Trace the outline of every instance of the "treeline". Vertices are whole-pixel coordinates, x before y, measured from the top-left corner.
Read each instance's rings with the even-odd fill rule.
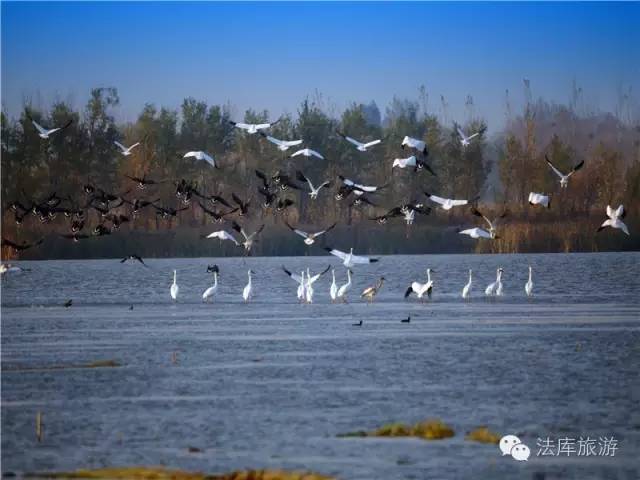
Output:
[[[27,104],[17,120],[1,115],[3,236],[21,241],[46,237],[44,246],[25,253],[24,258],[56,258],[116,256],[133,251],[145,256],[198,256],[242,254],[235,246],[200,240],[200,234],[218,229],[196,204],[170,221],[159,218],[153,209],[146,209],[112,235],[75,244],[59,238],[58,233],[68,233],[68,222],[63,217],[42,225],[34,216],[17,225],[8,204],[16,200],[26,203],[41,200],[54,192],[80,206],[86,201],[83,185],[90,183],[128,198],[159,199],[158,205],[178,207],[174,182],[183,179],[197,182],[199,191],[229,198],[232,192],[252,200],[252,213],[240,222],[253,226],[268,224],[254,253],[260,255],[284,255],[322,252],[306,248],[282,223],[322,228],[335,222],[339,225],[331,235],[330,245],[374,253],[420,253],[490,251],[508,252],[637,249],[640,245],[633,235],[629,239],[619,231],[594,233],[604,218],[605,205],[624,203],[629,213],[627,222],[632,233],[637,231],[640,200],[640,127],[623,123],[611,115],[578,116],[571,107],[529,104],[524,112],[510,119],[504,132],[487,137],[487,124],[480,118],[469,118],[461,126],[466,133],[482,132],[463,149],[454,124],[444,124],[438,115],[427,112],[418,101],[395,98],[382,114],[376,104],[352,104],[337,118],[328,113],[320,97],[304,99],[295,114],[284,116],[268,133],[279,139],[304,139],[304,145],[322,153],[326,160],[302,157],[290,158],[259,135],[249,135],[235,129],[228,120],[256,123],[276,120],[266,112],[246,111],[243,118],[233,118],[231,105],[211,105],[188,97],[178,111],[147,104],[134,123],[117,124],[111,110],[119,104],[117,89],[94,89],[83,111],[75,111],[65,102],[54,103],[49,111],[38,111]],[[429,216],[418,215],[414,225],[407,227],[401,217],[381,226],[369,219],[405,202],[429,203],[423,191],[450,198],[480,198],[479,207],[491,214],[509,209],[497,241],[477,241],[455,234],[458,227],[483,226],[465,207],[446,212],[436,210]],[[296,203],[286,213],[276,214],[262,209],[255,169],[271,174],[279,170],[293,177],[298,169],[317,183],[330,178],[335,184],[312,201],[304,192],[289,191],[286,195]],[[399,147],[404,135],[424,139],[430,147],[427,161],[438,175],[390,168],[394,158],[410,156]],[[368,185],[389,185],[370,198],[377,206],[349,206],[349,200],[336,201],[334,195],[338,173]],[[571,178],[569,188],[561,193],[557,179],[544,162],[545,152],[559,168],[568,170],[582,158],[586,167]],[[335,134],[336,129],[362,141],[382,138],[384,142],[363,154]],[[73,119],[71,127],[45,141],[39,138],[29,118],[45,126],[62,125]],[[536,210],[525,202],[529,191],[552,193],[552,209]],[[181,158],[189,150],[204,150],[215,157],[221,168],[217,170],[205,163]],[[167,181],[141,192],[124,174]],[[122,156],[114,144],[116,140],[126,145],[142,142],[129,157]],[[90,212],[87,224],[94,227],[100,220],[98,212]],[[127,215],[128,206],[123,205],[120,213]]]

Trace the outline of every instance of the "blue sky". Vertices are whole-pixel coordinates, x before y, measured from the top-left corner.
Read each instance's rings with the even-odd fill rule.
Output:
[[[464,119],[466,94],[473,95],[476,112],[488,119],[491,128],[499,127],[504,118],[504,91],[509,88],[514,106],[522,105],[523,96],[522,77],[530,78],[533,96],[564,103],[569,99],[573,78],[583,88],[588,105],[601,110],[612,110],[620,86],[640,94],[640,28],[640,4],[560,3],[94,3],[2,3],[2,106],[11,115],[18,114],[23,98],[31,98],[36,105],[47,106],[57,99],[70,100],[77,109],[83,105],[91,86],[116,86],[122,102],[115,115],[121,120],[133,120],[145,102],[176,108],[187,95],[214,103],[232,102],[240,116],[246,108],[269,109],[275,117],[284,112],[294,113],[302,98],[318,89],[339,112],[352,101],[367,102],[375,99],[382,111],[393,96],[417,98],[419,85],[425,85],[430,95],[430,108],[437,111],[441,93],[448,99],[451,119]]]

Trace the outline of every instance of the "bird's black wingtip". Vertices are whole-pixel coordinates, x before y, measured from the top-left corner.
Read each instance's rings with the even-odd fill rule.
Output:
[[[379,261],[379,258],[371,258],[370,261],[370,263],[375,263]]]

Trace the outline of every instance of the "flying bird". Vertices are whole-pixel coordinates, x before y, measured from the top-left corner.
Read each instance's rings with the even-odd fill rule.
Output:
[[[224,230],[218,230],[220,231],[215,231],[205,236],[204,238],[217,238],[222,241],[227,240],[229,240],[233,242],[236,246],[240,246],[240,243],[236,240],[234,236],[228,232]]]
[[[213,157],[212,157],[205,152],[203,151],[189,151],[182,157],[184,158],[188,158],[192,157],[199,161],[205,161],[215,168],[219,168],[216,164]]]
[[[230,124],[239,129],[244,130],[249,134],[253,134],[257,133],[261,130],[267,129],[274,125],[280,121],[280,118],[274,122],[270,123],[252,124],[237,122],[229,121]]]
[[[405,136],[401,144],[401,147],[404,151],[405,147],[411,148],[423,153],[424,156],[428,156],[428,151],[427,146],[425,142],[408,136]]]
[[[353,248],[351,248],[349,253],[344,252],[339,250],[328,247],[324,249],[331,254],[341,259],[345,267],[350,268],[358,264],[367,264],[377,262],[380,260],[377,258],[372,258],[363,256],[359,256],[353,255]]]
[[[470,140],[471,140],[480,134],[480,132],[477,132],[467,137],[460,127],[457,127],[457,131],[460,137],[460,141],[463,148],[465,148],[470,145]]]
[[[336,222],[323,230],[311,233],[306,232],[295,228],[291,226],[288,222],[285,222],[286,226],[290,229],[295,233],[303,238],[306,245],[311,245],[315,242],[316,238],[332,229],[336,226]]]
[[[276,145],[280,151],[287,151],[291,147],[299,145],[303,143],[303,140],[295,140],[287,141],[278,139],[268,135],[260,131],[259,134],[265,138],[270,142]]]
[[[584,160],[575,165],[571,171],[566,175],[559,171],[550,161],[545,154],[545,159],[547,163],[560,179],[561,188],[567,188],[569,179],[570,175],[571,176],[577,171],[582,168],[584,164]]]
[[[301,155],[308,157],[314,156],[320,159],[324,159],[324,157],[318,152],[309,148],[305,148],[297,151],[293,153],[290,157],[295,157]]]
[[[308,193],[312,200],[316,199],[318,195],[320,190],[324,187],[331,187],[331,181],[325,181],[321,184],[319,186],[315,187],[309,178],[302,173],[299,169],[296,173],[296,177],[299,181],[306,182],[309,186],[310,190]]]
[[[232,223],[232,228],[237,232],[241,234],[244,238],[244,242],[242,243],[248,255],[253,245],[256,241],[256,237],[261,233],[264,228],[264,223],[254,232],[248,235],[243,228],[237,223],[234,220]]]
[[[598,232],[602,231],[604,228],[609,227],[616,229],[621,229],[625,234],[630,235],[626,224],[621,221],[626,215],[623,205],[619,205],[619,206],[615,211],[607,204],[606,213],[609,218],[603,222],[603,224],[598,228]]]
[[[132,150],[139,145],[140,145],[140,141],[128,147],[126,147],[122,144],[117,141],[114,141],[115,145],[120,149],[120,153],[124,156],[128,156],[132,154]]]
[[[470,201],[461,199],[458,200],[440,197],[429,193],[429,192],[424,191],[424,193],[431,201],[440,205],[443,210],[449,210],[456,206],[460,206],[467,205]]]
[[[358,196],[367,193],[374,193],[378,191],[387,187],[388,183],[381,186],[370,186],[361,184],[356,182],[341,175],[338,175],[339,178],[347,188],[353,189],[353,193]]]
[[[424,161],[419,159],[414,155],[406,158],[398,158],[394,159],[392,166],[392,170],[397,167],[402,169],[409,168],[413,168],[414,173],[422,170],[426,170],[434,176],[437,176],[431,167]]]
[[[46,129],[40,125],[34,120],[29,117],[32,123],[39,133],[39,137],[43,139],[48,139],[50,135],[58,131],[64,130],[72,124],[74,120],[69,120],[64,126],[51,129]]]
[[[377,139],[366,143],[361,142],[340,132],[341,131],[336,131],[337,134],[347,141],[355,146],[358,151],[365,152],[371,147],[381,143],[382,141],[381,139]]]
[[[550,196],[546,195],[540,193],[530,192],[528,197],[528,201],[530,205],[534,206],[535,205],[540,205],[546,208],[550,208],[551,203]]]
[[[240,210],[239,216],[245,216],[248,212],[249,207],[251,202],[251,199],[249,199],[245,202],[238,196],[234,193],[232,193],[232,199],[238,206]]]
[[[136,261],[145,266],[147,266],[141,257],[135,254],[132,254],[125,257],[121,260],[120,259],[120,263],[124,263],[128,261]]]
[[[20,252],[25,251],[34,247],[38,246],[43,243],[44,239],[40,239],[33,243],[29,243],[23,242],[22,244],[18,244],[8,239],[2,238],[1,245],[8,247],[12,249],[16,252]]]

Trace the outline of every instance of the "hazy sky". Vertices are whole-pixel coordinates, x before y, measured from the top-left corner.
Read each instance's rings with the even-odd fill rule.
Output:
[[[122,102],[115,115],[121,120],[133,120],[145,102],[176,108],[187,95],[213,103],[233,102],[240,117],[246,108],[269,109],[274,118],[285,112],[293,113],[305,96],[319,90],[340,111],[352,101],[363,102],[376,101],[382,111],[394,95],[418,99],[418,86],[425,85],[430,95],[430,108],[438,112],[442,93],[450,105],[450,118],[464,120],[466,94],[473,95],[476,112],[483,115],[494,129],[504,121],[504,91],[509,88],[514,106],[522,105],[524,77],[530,79],[533,95],[559,102],[568,102],[574,77],[583,89],[588,105],[603,110],[613,110],[619,88],[632,86],[636,95],[640,95],[640,4],[560,3],[84,3],[11,3],[2,1],[2,106],[11,116],[18,113],[24,98],[31,98],[36,105],[47,106],[57,99],[70,100],[77,109],[83,105],[92,86],[113,86],[118,88]]]

